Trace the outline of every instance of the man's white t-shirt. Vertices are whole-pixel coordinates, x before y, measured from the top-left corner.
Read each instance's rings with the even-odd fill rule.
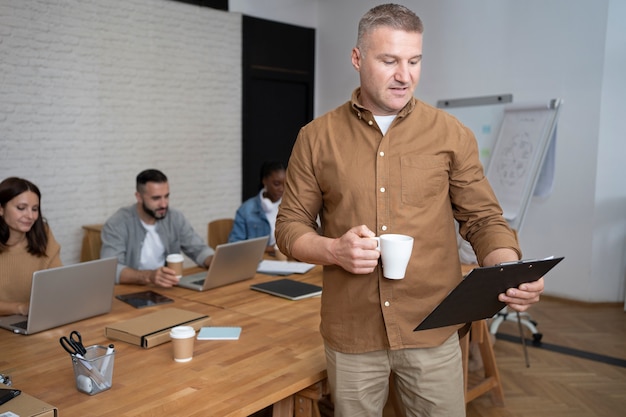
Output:
[[[142,245],[139,267],[139,270],[153,270],[157,269],[165,264],[165,248],[156,230],[156,224],[152,225],[148,225],[142,221],[142,225],[146,229],[147,233]]]

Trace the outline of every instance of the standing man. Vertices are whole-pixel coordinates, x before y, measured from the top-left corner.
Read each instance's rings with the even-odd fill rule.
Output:
[[[208,267],[212,259],[214,252],[193,229],[191,225],[180,211],[169,208],[169,186],[167,178],[162,172],[154,169],[148,169],[138,174],[136,181],[136,204],[119,209],[104,225],[101,235],[102,239],[101,257],[117,257],[118,261],[116,283],[125,284],[152,284],[163,287],[170,287],[178,283],[175,271],[165,266],[165,259],[168,254],[183,252],[201,266]]]
[[[479,161],[476,142],[472,132],[451,116],[412,97],[421,73],[423,25],[418,16],[404,6],[385,4],[369,10],[359,22],[357,43],[351,54],[352,65],[360,75],[360,87],[355,90],[350,101],[302,128],[293,149],[287,172],[286,188],[278,215],[276,230],[278,245],[282,252],[301,261],[324,265],[320,330],[325,342],[329,383],[337,417],[380,416],[387,398],[389,373],[393,371],[399,394],[409,416],[465,416],[465,407],[461,356],[457,332],[461,325],[416,332],[412,331],[461,279],[454,220],[459,222],[461,235],[470,241],[482,266],[520,259],[521,253],[515,234],[508,226]],[[383,277],[375,241],[367,238],[386,233],[408,234],[416,239],[404,280],[390,280]],[[498,298],[514,310],[523,311],[538,300],[544,286],[542,279],[508,290]],[[321,234],[316,233],[318,213],[321,220]]]

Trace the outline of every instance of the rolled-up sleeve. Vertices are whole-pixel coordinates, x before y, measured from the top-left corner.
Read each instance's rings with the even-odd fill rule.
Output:
[[[460,142],[460,151],[456,153],[451,171],[450,186],[450,197],[455,209],[455,217],[459,223],[459,231],[462,236],[471,243],[480,264],[489,253],[498,248],[509,248],[514,250],[521,259],[521,252],[515,231],[511,230],[507,222],[502,216],[502,210],[489,182],[483,173],[482,165],[478,163],[478,148],[472,133],[464,126]]]
[[[314,166],[312,162],[310,145],[306,138],[306,128],[302,128],[293,148],[286,174],[285,190],[276,221],[276,241],[280,251],[288,256],[292,256],[291,249],[294,242],[303,235],[310,232],[316,232],[318,227],[317,220],[322,204],[322,195],[316,179]]]

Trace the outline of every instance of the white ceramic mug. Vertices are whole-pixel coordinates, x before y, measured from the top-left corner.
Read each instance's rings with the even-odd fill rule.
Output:
[[[414,238],[408,235],[396,234],[385,234],[372,238],[378,241],[377,249],[380,250],[384,277],[390,279],[403,279],[412,253]]]

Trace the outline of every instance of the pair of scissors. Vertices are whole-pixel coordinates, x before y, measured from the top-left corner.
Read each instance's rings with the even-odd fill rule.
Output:
[[[77,331],[72,331],[69,336],[70,337],[62,336],[59,340],[60,344],[66,351],[72,355],[76,356],[80,356],[84,355],[87,351],[82,342],[82,338],[81,334]]]

